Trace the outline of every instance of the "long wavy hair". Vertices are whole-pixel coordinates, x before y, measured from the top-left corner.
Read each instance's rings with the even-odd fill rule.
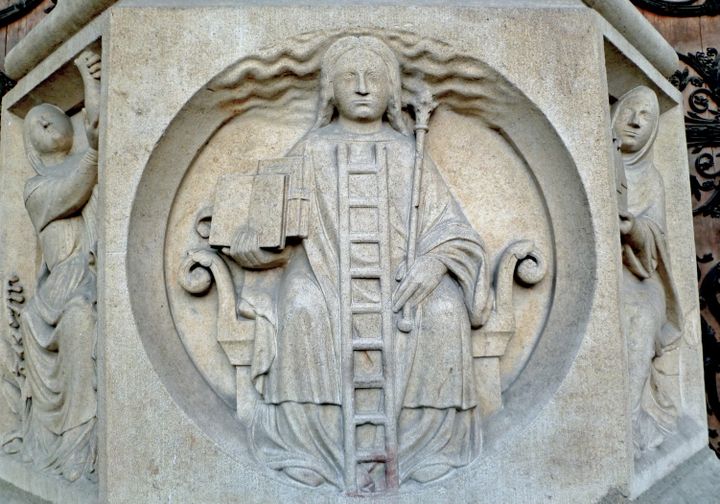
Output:
[[[333,77],[336,63],[342,56],[355,49],[362,49],[370,51],[378,55],[385,65],[391,88],[391,91],[385,114],[392,128],[405,135],[410,134],[402,113],[402,86],[399,61],[391,49],[378,38],[367,36],[348,36],[336,40],[326,51],[321,61],[320,92],[318,112],[313,129],[324,127],[332,122],[336,109],[333,87]]]

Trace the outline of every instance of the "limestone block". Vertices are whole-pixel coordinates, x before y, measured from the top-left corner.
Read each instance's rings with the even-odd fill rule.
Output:
[[[29,220],[21,188],[33,174],[33,159],[21,141],[31,116],[33,92],[72,115],[79,110],[77,97],[63,102],[53,90],[67,87],[89,107],[89,95],[69,65],[100,34],[102,53],[97,209],[97,318],[98,482],[68,483],[10,455],[0,459],[0,477],[53,501],[125,503],[149,502],[539,502],[597,502],[619,492],[634,498],[704,446],[706,434],[693,244],[682,116],[678,99],[647,52],[579,1],[517,1],[443,5],[372,2],[372,6],[272,3],[210,5],[188,1],[178,6],[133,1],[117,5],[22,79],[3,101],[0,176],[11,197],[3,200],[0,263],[7,299],[18,294],[7,281],[17,274],[30,300],[48,252]],[[654,385],[673,406],[670,427],[639,449],[633,383]],[[641,114],[651,134],[642,142],[642,162],[652,158],[653,184],[635,183],[632,159],[612,149],[632,144]],[[655,326],[673,325],[675,333],[658,345],[634,320],[648,312]],[[84,114],[74,114],[75,153],[86,149]],[[637,194],[654,202],[663,223],[647,224]],[[643,299],[627,294],[628,270],[637,283],[654,278]],[[17,418],[1,414],[0,431],[9,432]],[[44,483],[34,491],[27,475]]]
[[[46,58],[54,50],[115,2],[117,0],[68,0],[59,3],[44,19],[21,39],[8,53],[5,60],[5,71],[12,79],[18,79],[22,77]]]
[[[633,4],[625,0],[583,0],[588,6],[598,11],[612,25],[656,67],[663,75],[668,76],[672,75],[678,67],[678,58],[674,49],[638,10]]]

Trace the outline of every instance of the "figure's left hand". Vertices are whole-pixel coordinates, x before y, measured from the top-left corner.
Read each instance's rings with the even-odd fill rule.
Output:
[[[411,307],[419,305],[438,285],[447,272],[447,268],[443,262],[429,254],[418,258],[407,273],[393,295],[393,311],[397,312],[401,310],[405,304]]]
[[[645,228],[642,223],[642,219],[636,218],[631,212],[619,212],[620,226],[620,230],[623,243],[628,243],[633,249],[642,249],[645,245],[646,239]]]
[[[629,212],[625,211],[619,211],[619,226],[621,235],[626,235],[630,234],[633,229],[635,225],[635,218],[633,214]]]

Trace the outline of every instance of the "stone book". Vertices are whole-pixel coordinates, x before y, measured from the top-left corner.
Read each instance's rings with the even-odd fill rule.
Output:
[[[60,45],[25,76],[8,60],[8,73],[19,82],[2,98],[0,150],[0,278],[8,321],[0,333],[0,377],[7,393],[0,405],[0,504],[7,481],[44,502],[88,504],[163,502],[402,504],[553,502],[592,503],[635,499],[707,445],[700,311],[682,94],[664,78],[677,68],[676,54],[650,28],[629,0],[469,1],[438,5],[418,1],[358,2],[226,2],[222,6],[187,0],[181,9],[146,1],[122,2],[71,36],[52,23],[79,19],[87,1],[61,2],[39,28]]]
[[[303,238],[307,236],[308,221],[307,221],[309,198],[306,188],[305,171],[302,156],[289,156],[280,158],[260,160],[258,164],[258,172],[265,174],[287,174],[287,190],[285,207],[284,230],[286,238]]]
[[[282,249],[285,245],[285,217],[287,202],[288,174],[279,173],[264,173],[255,175],[231,174],[219,178],[216,191],[214,210],[209,242],[213,246],[225,247],[230,246],[239,223],[244,223],[246,227],[254,229],[258,234],[258,244],[261,248],[272,249]]]

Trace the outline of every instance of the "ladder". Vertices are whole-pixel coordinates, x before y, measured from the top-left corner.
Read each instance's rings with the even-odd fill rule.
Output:
[[[344,477],[347,494],[361,494],[390,490],[399,488],[396,402],[394,397],[395,381],[392,356],[394,330],[391,300],[394,279],[390,269],[390,242],[388,210],[386,146],[379,142],[357,142],[340,143],[337,148],[341,319],[344,451]]]

